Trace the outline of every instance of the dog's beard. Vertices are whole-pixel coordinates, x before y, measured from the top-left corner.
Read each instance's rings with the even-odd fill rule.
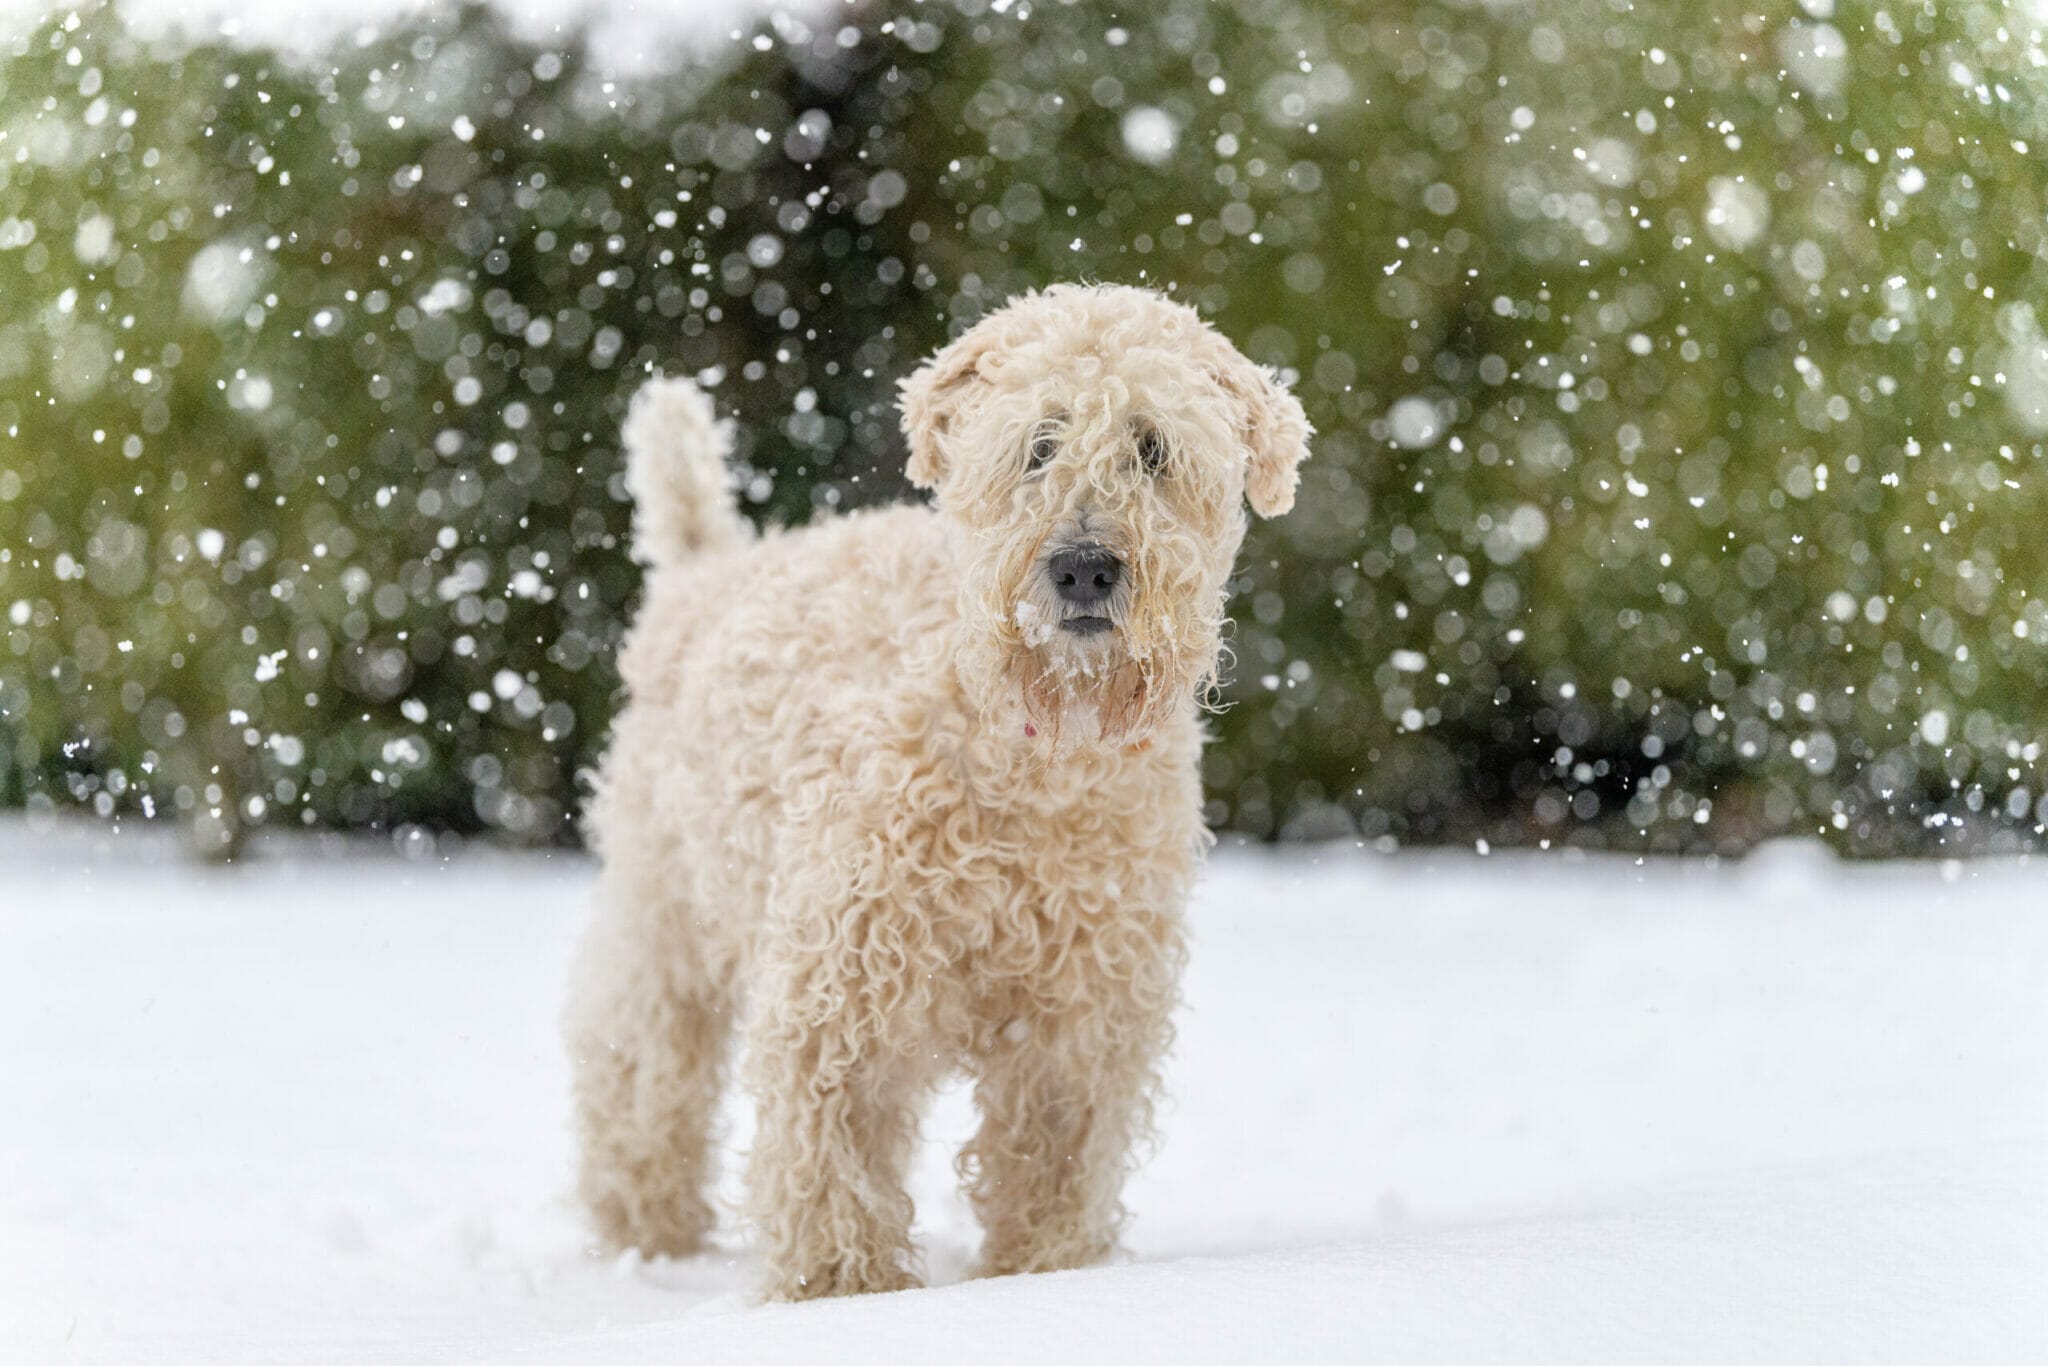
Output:
[[[1073,748],[1092,740],[1102,744],[1129,743],[1150,728],[1150,702],[1165,690],[1157,688],[1150,672],[1113,642],[1072,651],[1043,646],[1014,653],[1009,660],[1009,686],[1020,700],[1030,734],[1042,736],[1054,751]]]
[[[1003,713],[1050,753],[1066,753],[1090,746],[1120,746],[1141,742],[1156,726],[1208,689],[1214,679],[1220,642],[1222,595],[1220,588],[1185,582],[1157,592],[1142,561],[1131,564],[1130,585],[1108,605],[1111,630],[1080,636],[1062,627],[1064,609],[1046,584],[1035,553],[1021,554],[1011,573],[963,585],[966,636],[960,658],[961,674],[987,714]]]

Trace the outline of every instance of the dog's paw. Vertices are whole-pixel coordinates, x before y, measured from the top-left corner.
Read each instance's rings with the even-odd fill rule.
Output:
[[[647,1258],[686,1258],[703,1250],[716,1220],[712,1210],[702,1199],[680,1198],[662,1204],[642,1205],[614,1197],[592,1201],[592,1218],[605,1249],[618,1252],[635,1251]]]
[[[1077,1269],[1102,1263],[1110,1258],[1116,1250],[1113,1240],[1100,1233],[1046,1232],[1036,1238],[985,1245],[969,1271],[970,1278],[979,1279]]]
[[[797,1301],[889,1292],[920,1288],[924,1282],[916,1272],[894,1258],[883,1261],[845,1260],[822,1265],[799,1272],[778,1275],[765,1297],[772,1301]]]

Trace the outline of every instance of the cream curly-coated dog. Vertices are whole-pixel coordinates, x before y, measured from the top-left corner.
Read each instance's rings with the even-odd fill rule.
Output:
[[[986,1234],[978,1266],[987,1275],[1076,1267],[1111,1252],[1123,1218],[1119,1191],[1149,1122],[1183,955],[1182,909],[1208,838],[1200,816],[1200,708],[1217,669],[1226,585],[1251,507],[1267,516],[1288,510],[1310,431],[1298,401],[1186,307],[1139,288],[1062,286],[1010,301],[901,384],[910,478],[937,498],[756,536],[734,508],[725,466],[730,434],[690,384],[657,380],[639,394],[625,427],[638,554],[650,566],[645,603],[620,662],[628,693],[588,816],[604,864],[600,906],[577,967],[568,1014],[582,1141],[581,1193],[608,1242],[654,1254],[688,1254],[711,1228],[709,1135],[734,1030],[745,1035],[744,1083],[759,1107],[747,1202],[764,1240],[773,1299],[907,1288],[920,1279],[903,1179],[926,1092],[955,1068],[972,1074],[982,1127],[957,1164]]]

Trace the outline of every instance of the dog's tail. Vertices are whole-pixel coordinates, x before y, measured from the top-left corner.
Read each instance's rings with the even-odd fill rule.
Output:
[[[672,565],[695,555],[740,545],[751,535],[750,526],[737,510],[727,464],[733,445],[731,422],[717,419],[711,399],[690,380],[657,376],[636,393],[622,428],[626,457],[626,485],[634,500],[633,555],[651,568]]]

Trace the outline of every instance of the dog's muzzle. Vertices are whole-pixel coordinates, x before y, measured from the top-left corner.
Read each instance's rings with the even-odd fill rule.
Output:
[[[1110,602],[1123,576],[1123,564],[1117,556],[1098,545],[1084,545],[1058,550],[1046,560],[1045,572],[1064,608],[1061,628],[1071,634],[1088,637],[1110,630],[1113,624],[1108,614]]]

